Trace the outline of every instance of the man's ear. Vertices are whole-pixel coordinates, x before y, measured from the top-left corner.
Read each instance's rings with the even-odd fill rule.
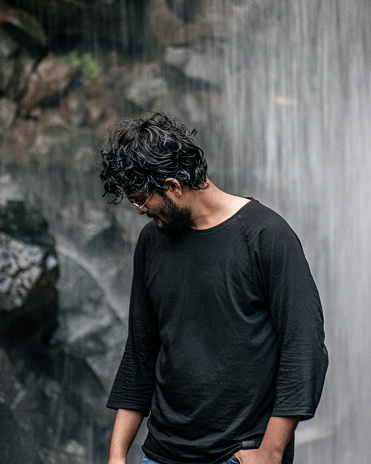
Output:
[[[176,197],[179,198],[182,196],[182,187],[178,180],[174,178],[167,178],[164,183],[164,188],[167,189],[167,193]]]

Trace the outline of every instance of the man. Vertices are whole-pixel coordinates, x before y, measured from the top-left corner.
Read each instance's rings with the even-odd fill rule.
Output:
[[[324,344],[323,317],[319,296],[298,238],[281,217],[254,199],[230,195],[217,188],[207,177],[207,164],[202,150],[195,145],[192,133],[174,119],[161,114],[153,114],[143,119],[124,119],[112,130],[108,150],[103,152],[103,170],[101,176],[106,193],[112,195],[115,204],[125,196],[134,204],[138,212],[153,219],[143,228],[136,247],[129,317],[129,333],[124,355],[106,406],[118,410],[111,443],[109,464],[125,464],[128,450],[144,417],[150,414],[148,421],[149,432],[143,447],[145,463],[175,464],[194,463],[289,464],[293,462],[294,432],[299,421],[313,417],[320,398],[327,366],[327,352]]]

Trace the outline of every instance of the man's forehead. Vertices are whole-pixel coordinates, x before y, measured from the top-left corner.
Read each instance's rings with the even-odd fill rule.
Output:
[[[129,193],[126,193],[126,196],[128,199],[132,199],[145,198],[149,195],[149,192],[135,191],[133,191]]]

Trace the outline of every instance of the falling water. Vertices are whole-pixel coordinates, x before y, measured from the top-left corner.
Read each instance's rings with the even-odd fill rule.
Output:
[[[369,203],[371,190],[371,3],[367,0],[328,0],[324,1],[286,0],[259,7],[251,22],[251,9],[241,7],[238,22],[244,14],[246,28],[236,27],[233,51],[225,59],[226,86],[225,105],[232,155],[229,161],[233,175],[233,191],[255,196],[282,213],[300,235],[321,293],[325,312],[327,339],[330,355],[330,367],[323,398],[316,419],[300,426],[297,437],[297,463],[365,463],[371,460],[371,447],[367,436],[371,423],[370,331],[371,327],[369,274],[371,269],[371,216]]]

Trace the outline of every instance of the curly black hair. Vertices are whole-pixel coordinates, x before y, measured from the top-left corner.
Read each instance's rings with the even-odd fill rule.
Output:
[[[193,138],[196,134],[196,129],[191,132],[174,118],[160,113],[152,113],[145,118],[124,119],[109,128],[110,135],[107,150],[101,151],[103,169],[100,176],[106,193],[113,197],[111,203],[119,203],[124,197],[134,193],[147,194],[156,191],[161,194],[165,191],[163,187],[165,180],[170,177],[177,179],[181,185],[186,185],[195,190],[205,188],[207,176],[207,163],[202,149],[196,145]]]

